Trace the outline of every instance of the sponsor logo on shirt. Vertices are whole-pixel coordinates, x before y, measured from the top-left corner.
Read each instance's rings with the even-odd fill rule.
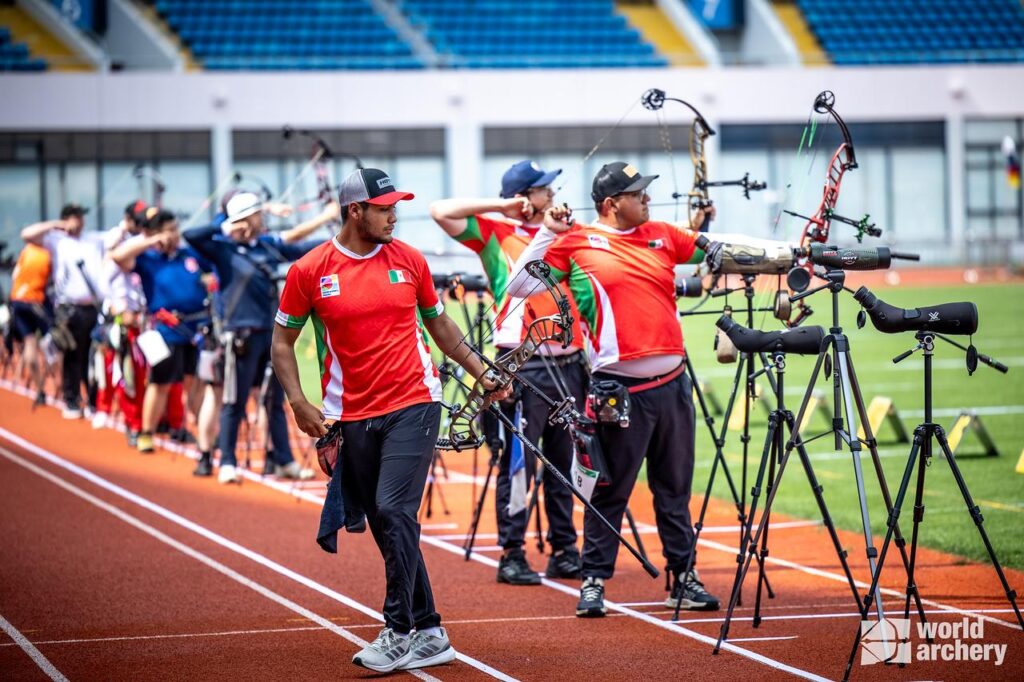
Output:
[[[337,274],[326,276],[322,276],[320,279],[320,288],[321,298],[333,297],[340,295],[339,283]]]
[[[398,269],[396,270],[389,270],[388,273],[389,282],[393,284],[400,283],[408,283],[410,281],[405,270]]]
[[[610,243],[605,236],[592,234],[587,236],[591,248],[598,248],[611,251]]]
[[[648,242],[648,247],[652,249],[660,249],[664,248],[664,243],[663,239],[655,239]]]
[[[198,263],[196,259],[192,257],[186,257],[184,261],[184,268],[190,273],[194,273],[198,271],[199,267]]]

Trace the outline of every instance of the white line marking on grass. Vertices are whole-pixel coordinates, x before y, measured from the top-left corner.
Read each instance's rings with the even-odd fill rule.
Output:
[[[0,436],[22,447],[48,462],[77,475],[112,493],[152,512],[217,544],[273,571],[335,600],[378,621],[383,621],[383,616],[378,612],[348,597],[290,569],[260,554],[226,538],[149,500],[127,490],[0,427]],[[513,678],[472,657],[459,653],[458,659],[497,679],[512,682]],[[338,627],[324,619],[319,619],[333,627]],[[0,451],[16,457],[13,453],[0,449]],[[56,481],[64,481],[53,476]],[[320,617],[310,612],[310,616]],[[43,474],[51,475],[40,469]],[[26,462],[30,466],[36,466]],[[121,511],[111,507],[115,511]]]
[[[0,615],[0,628],[9,635],[16,645],[22,649],[50,679],[56,682],[68,682],[67,678],[58,670],[53,665],[29,640],[8,621]]]

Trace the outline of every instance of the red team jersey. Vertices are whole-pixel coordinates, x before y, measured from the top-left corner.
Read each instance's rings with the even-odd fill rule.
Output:
[[[363,258],[346,251],[333,238],[304,255],[289,269],[275,322],[288,328],[301,328],[312,315],[320,366],[325,418],[356,421],[386,414],[412,405],[438,401],[441,397],[441,385],[427,346],[417,314],[427,319],[439,316],[444,310],[437,296],[425,258],[418,250],[398,240],[382,245]]]
[[[558,310],[551,296],[542,286],[538,285],[538,293],[531,295],[524,304],[520,299],[505,294],[512,267],[539,228],[525,225],[517,221],[480,215],[476,215],[467,219],[467,228],[455,239],[478,254],[495,296],[496,326],[494,344],[499,347],[515,346],[525,339],[525,332],[529,324],[537,318],[557,314]],[[573,339],[570,349],[576,350],[584,348],[579,322],[580,316],[575,304],[570,296],[571,312],[574,320]]]
[[[661,355],[683,355],[684,348],[675,299],[674,266],[687,262],[694,256],[696,233],[661,222],[648,222],[625,232],[582,224],[557,238],[548,249],[545,259],[559,279],[567,278],[584,326],[594,350],[593,369],[597,370],[619,362]]]

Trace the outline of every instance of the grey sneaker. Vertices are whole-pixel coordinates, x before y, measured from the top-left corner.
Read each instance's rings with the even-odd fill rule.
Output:
[[[379,672],[385,673],[393,671],[403,666],[411,660],[413,652],[410,646],[412,637],[400,637],[390,628],[384,628],[374,641],[354,656],[352,662],[357,665]]]
[[[412,652],[412,657],[408,662],[401,666],[401,669],[412,669],[440,665],[453,661],[456,657],[456,651],[452,647],[445,629],[440,627],[441,637],[418,631],[411,635],[409,646]]]
[[[308,480],[314,478],[314,473],[312,469],[302,468],[298,462],[294,460],[283,466],[276,466],[275,470],[277,478],[296,480]]]

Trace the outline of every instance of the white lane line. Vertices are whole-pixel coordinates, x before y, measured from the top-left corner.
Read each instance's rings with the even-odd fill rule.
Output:
[[[758,637],[736,638],[731,638],[730,641],[737,642],[752,642],[769,641],[788,640],[797,639],[799,636],[776,636],[774,637]]]
[[[383,622],[382,614],[346,596],[288,568],[260,554],[222,536],[151,501],[127,490],[0,427],[0,436],[22,447],[48,462],[77,475],[116,495],[150,511],[231,551],[247,558],[273,571],[320,593],[376,620]],[[497,679],[512,682],[513,678],[470,656],[458,653],[458,659]],[[304,496],[308,493],[299,493]]]
[[[716,644],[717,639],[677,625],[673,623],[627,607],[621,604],[605,599],[606,608],[641,621],[712,646]],[[824,682],[828,679],[760,654],[742,648],[728,642],[722,644],[722,649],[739,655],[792,675],[817,682]],[[460,556],[464,556],[464,551],[461,547],[427,536],[421,536],[421,542]],[[578,589],[542,577],[542,585],[576,598],[579,593]],[[491,558],[473,553],[470,557],[475,561],[494,568],[498,567],[498,562]]]
[[[794,614],[771,616],[762,616],[761,620],[765,621],[770,620],[803,620],[847,618],[860,618],[860,612],[838,612],[836,613],[808,614]],[[725,617],[710,617],[708,618],[681,619],[677,623],[697,624],[704,623],[724,623]],[[1014,613],[1011,608],[1005,609],[979,609],[973,613]],[[938,609],[925,609],[925,614],[937,614],[950,615],[949,611]],[[754,617],[738,617],[734,616],[731,622],[752,621]],[[917,612],[912,610],[910,615],[915,616]],[[670,614],[674,611],[664,611],[665,614]],[[735,641],[731,637],[729,641]]]
[[[0,455],[58,486],[169,546],[265,597],[353,643],[360,647],[365,647],[368,642],[315,613],[239,573],[201,552],[180,542],[122,510],[98,498],[79,487],[32,463],[5,448],[0,447]],[[413,675],[430,682],[439,682],[436,678],[418,671],[408,671]]]
[[[19,631],[8,621],[0,615],[0,628],[10,636],[14,643],[22,649],[50,679],[56,682],[69,682],[63,674]]]
[[[934,607],[943,611],[976,618],[1012,629],[1020,629],[1017,623],[987,616],[980,610],[965,610],[921,597],[922,604]],[[775,556],[768,556],[765,561],[837,582],[848,583],[845,574],[831,572],[815,568],[779,558]],[[739,552],[737,548],[712,541],[701,539],[698,544],[709,548],[728,553],[734,556]],[[905,598],[905,590],[898,590],[887,588],[879,588],[883,594],[896,597]],[[871,585],[855,579],[854,584],[860,588],[866,588]],[[918,585],[920,590],[922,584],[918,578]]]
[[[52,645],[85,644],[146,640],[244,636],[267,634],[283,634],[297,632],[320,631],[321,626],[294,626],[285,628],[258,629],[192,633],[180,633],[153,635],[101,637],[35,641],[36,645]],[[516,622],[574,621],[578,618],[574,615],[540,616],[482,619],[473,619],[445,620],[445,625],[472,624],[492,624],[499,625]],[[859,617],[858,612],[835,614],[795,614],[791,616],[763,617],[762,620],[779,620],[805,618],[844,617]],[[709,619],[680,619],[677,623],[693,624],[721,622],[723,618]],[[344,625],[345,630],[368,629],[375,629],[380,627],[379,623]],[[729,639],[732,641],[749,641],[781,639],[792,639],[798,636],[781,636],[777,637]],[[978,613],[1013,613],[1013,609],[979,609]],[[663,605],[663,601],[648,603],[622,603],[623,606]],[[770,607],[762,605],[762,609],[809,608],[809,605],[791,607],[783,606]],[[0,648],[18,646],[17,642],[0,642]],[[627,614],[613,613],[606,616],[614,618],[625,618]],[[936,610],[926,610],[926,614],[943,614],[947,612]],[[744,607],[737,610],[753,610],[753,607]],[[734,618],[734,620],[752,620],[749,618]],[[304,617],[290,620],[305,620]],[[672,613],[671,611],[650,613]]]

